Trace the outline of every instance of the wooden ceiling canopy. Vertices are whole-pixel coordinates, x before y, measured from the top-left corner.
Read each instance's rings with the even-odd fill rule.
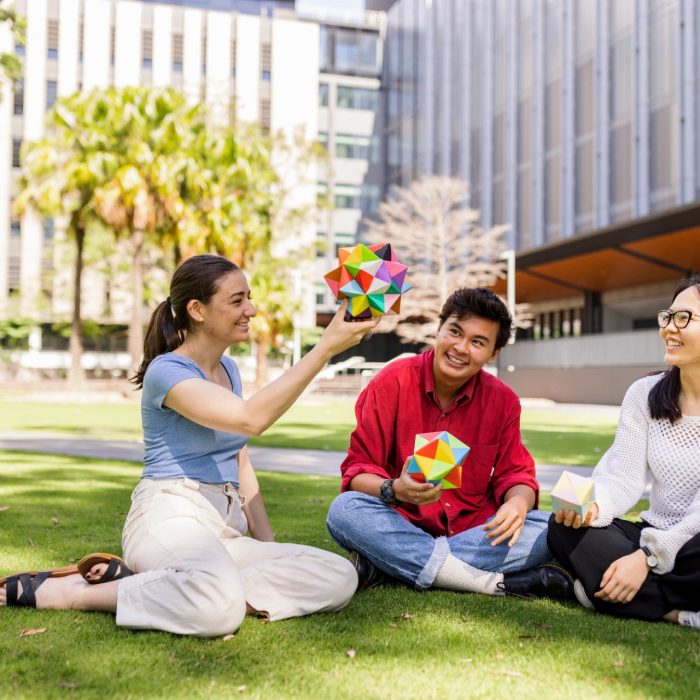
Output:
[[[560,241],[516,255],[516,297],[518,302],[539,302],[574,296],[586,291],[601,292],[663,281],[676,281],[692,271],[700,271],[700,204],[694,203],[665,212]],[[506,282],[504,278],[494,286],[498,294],[506,295]]]

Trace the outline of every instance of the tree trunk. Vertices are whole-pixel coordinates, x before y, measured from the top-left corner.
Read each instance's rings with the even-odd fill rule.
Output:
[[[72,225],[76,243],[76,252],[74,276],[74,288],[73,311],[71,322],[71,331],[69,345],[71,363],[68,375],[68,384],[73,389],[78,389],[84,386],[86,377],[82,365],[83,348],[81,314],[81,298],[84,242],[85,238],[85,229],[81,225]]]
[[[266,333],[261,333],[255,338],[256,348],[256,364],[255,387],[256,391],[264,387],[267,382],[267,357],[270,347],[270,341]]]
[[[138,229],[133,231],[132,237],[134,252],[132,275],[132,310],[128,336],[128,346],[130,357],[130,364],[132,372],[136,371],[141,362],[143,351],[143,340],[144,334],[142,314],[143,304],[143,253],[144,235],[142,230]]]

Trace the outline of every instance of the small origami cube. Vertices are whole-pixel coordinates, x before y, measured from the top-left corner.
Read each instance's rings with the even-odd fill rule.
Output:
[[[367,319],[377,316],[399,314],[401,295],[413,287],[406,280],[407,266],[398,262],[388,243],[381,243],[368,246],[360,244],[350,248],[340,248],[339,253],[339,266],[323,276],[337,300],[348,299],[348,312],[345,316],[355,319]]]
[[[446,431],[426,433],[416,435],[414,446],[414,454],[411,458],[407,471],[414,480],[422,482],[441,483],[444,489],[452,489],[457,488],[461,485],[462,475],[462,466],[470,448]]]
[[[589,477],[584,477],[568,471],[563,471],[551,493],[552,505],[552,511],[557,512],[558,510],[573,511],[581,516],[582,521],[586,516],[587,512],[595,500],[595,487],[593,479]]]

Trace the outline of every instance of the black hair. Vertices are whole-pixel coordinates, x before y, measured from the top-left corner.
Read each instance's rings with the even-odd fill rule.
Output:
[[[648,400],[648,405],[651,417],[657,420],[668,419],[672,424],[682,417],[680,405],[680,393],[681,389],[680,370],[677,366],[673,366],[664,372],[664,376],[656,383],[649,393]],[[700,294],[700,273],[695,272],[681,282],[673,293],[673,302],[684,290],[694,287]]]
[[[187,332],[191,326],[191,319],[187,310],[188,301],[195,299],[204,304],[208,303],[213,295],[218,291],[220,279],[230,273],[241,269],[224,257],[206,254],[190,257],[177,268],[173,276],[170,287],[170,296],[156,307],[149,321],[144,338],[144,357],[136,373],[131,379],[138,389],[142,389],[144,376],[151,361],[158,355],[173,351],[183,343]]]
[[[509,340],[513,324],[513,320],[507,308],[501,299],[491,290],[487,288],[479,287],[475,288],[461,288],[452,293],[445,302],[439,314],[441,327],[447,319],[454,316],[461,320],[474,316],[484,318],[498,322],[499,326],[495,347],[495,351],[503,347]]]

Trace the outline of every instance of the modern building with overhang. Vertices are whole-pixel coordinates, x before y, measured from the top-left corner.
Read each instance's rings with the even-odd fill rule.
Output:
[[[509,224],[508,245],[515,250],[516,302],[526,304],[534,322],[499,356],[499,373],[520,395],[578,402],[618,403],[631,380],[664,367],[655,317],[658,310],[668,306],[676,284],[687,272],[700,269],[700,4],[678,0],[603,0],[571,3],[565,0],[398,0],[388,12],[384,69],[386,97],[386,185],[405,185],[425,174],[453,175],[470,182],[471,207],[479,210],[482,225]],[[505,280],[497,290],[506,293]]]

